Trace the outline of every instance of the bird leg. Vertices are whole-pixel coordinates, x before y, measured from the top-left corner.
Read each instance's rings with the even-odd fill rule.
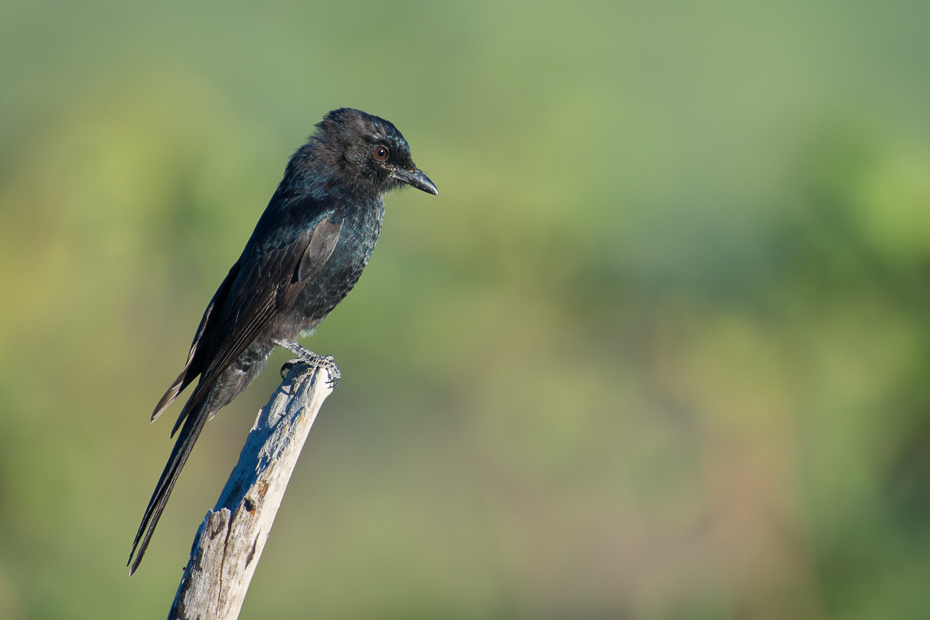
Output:
[[[299,357],[297,360],[291,360],[283,365],[281,369],[282,378],[286,375],[289,370],[295,365],[300,362],[308,363],[308,365],[325,369],[329,372],[330,378],[328,382],[331,388],[335,389],[341,378],[341,372],[335,362],[334,357],[330,355],[322,356],[315,353],[304,347],[298,343],[285,340],[278,340],[274,343],[283,347]]]

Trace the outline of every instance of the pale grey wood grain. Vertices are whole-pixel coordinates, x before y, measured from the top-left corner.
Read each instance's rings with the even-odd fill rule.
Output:
[[[311,427],[324,400],[332,392],[327,371],[298,363],[289,372],[266,406],[261,409],[243,448],[238,463],[229,478],[214,509],[207,514],[196,535],[190,558],[169,615],[169,620],[231,620],[237,618],[290,478]]]

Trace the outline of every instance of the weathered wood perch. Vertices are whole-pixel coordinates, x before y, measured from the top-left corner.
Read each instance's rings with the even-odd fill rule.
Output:
[[[169,620],[232,620],[237,618],[290,478],[311,427],[323,402],[332,391],[327,370],[296,363],[267,403],[260,411],[240,455],[238,463],[231,474],[214,509],[208,512],[195,537],[190,557],[169,615]]]

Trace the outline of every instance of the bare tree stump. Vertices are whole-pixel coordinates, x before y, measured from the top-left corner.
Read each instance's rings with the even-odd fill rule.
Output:
[[[261,409],[234,468],[214,509],[208,512],[196,535],[190,557],[169,615],[169,620],[232,620],[237,618],[290,478],[311,427],[323,402],[332,391],[327,370],[296,363],[265,406]]]

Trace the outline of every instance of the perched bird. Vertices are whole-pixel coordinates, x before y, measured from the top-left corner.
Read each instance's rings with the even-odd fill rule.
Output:
[[[207,420],[232,401],[259,374],[276,345],[283,346],[308,363],[326,368],[335,383],[341,375],[331,356],[319,356],[298,344],[297,339],[310,333],[352,289],[369,260],[379,236],[384,210],[382,195],[392,190],[408,185],[437,196],[438,190],[431,180],[414,165],[406,140],[390,121],[353,109],[343,108],[329,112],[318,125],[316,133],[290,158],[283,178],[241,254],[208,305],[197,330],[184,368],[158,403],[152,416],[153,422],[196,377],[200,378],[171,432],[181,431],[140,524],[129,558],[130,575],[138,568],[177,478]]]

